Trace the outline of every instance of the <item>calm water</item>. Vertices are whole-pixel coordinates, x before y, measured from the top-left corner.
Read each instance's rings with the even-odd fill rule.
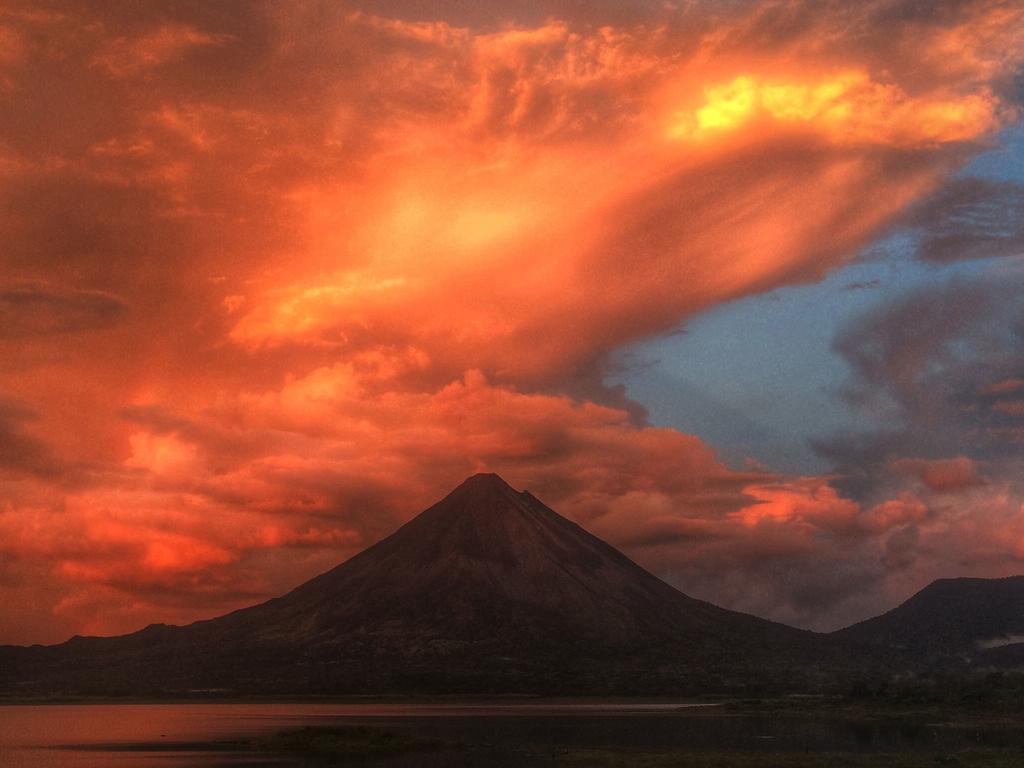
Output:
[[[900,752],[924,750],[953,750],[979,744],[1020,748],[1024,739],[1020,732],[972,732],[927,725],[892,725],[727,715],[719,711],[680,708],[679,704],[450,706],[310,704],[188,704],[164,704],[0,706],[0,767],[5,768],[207,768],[233,766],[302,766],[302,761],[233,752],[232,741],[309,725],[372,725],[394,731],[483,745],[484,749],[457,756],[407,758],[387,763],[394,766],[527,765],[545,763],[508,757],[508,745],[536,744],[554,754],[561,748],[586,745],[821,752]],[[493,745],[494,754],[488,757],[486,745]],[[210,742],[221,742],[211,751]]]

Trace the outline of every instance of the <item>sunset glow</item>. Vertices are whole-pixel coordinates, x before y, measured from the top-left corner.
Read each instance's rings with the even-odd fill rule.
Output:
[[[13,1],[0,8],[0,575],[0,643],[48,642],[208,617],[279,594],[372,544],[473,472],[492,471],[533,492],[690,595],[800,626],[831,629],[878,612],[939,575],[1002,575],[1024,571],[1024,347],[1021,102],[1024,7],[1009,0],[943,0],[927,11],[902,0],[582,4],[555,0],[499,5],[358,2],[134,4]],[[714,362],[641,351],[680,332]],[[764,322],[765,306],[807,301],[824,317]],[[787,465],[754,424],[804,436]],[[759,397],[778,388],[807,403],[797,418]],[[710,435],[686,409],[705,410],[742,437]],[[718,337],[700,323],[732,322]],[[747,362],[756,372],[746,378],[728,373]],[[689,391],[665,371],[684,370]]]

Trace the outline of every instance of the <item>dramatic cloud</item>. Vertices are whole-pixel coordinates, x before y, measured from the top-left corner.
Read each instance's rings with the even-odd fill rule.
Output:
[[[943,572],[999,575],[1020,572],[1024,534],[1024,452],[1021,448],[1024,409],[1018,408],[1024,364],[1024,276],[1019,265],[1009,265],[976,280],[954,279],[883,305],[851,323],[835,344],[855,372],[846,396],[878,424],[876,430],[838,435],[820,443],[819,450],[835,462],[839,476],[833,484],[866,505],[882,503],[897,493],[911,494],[925,503],[928,515],[907,522],[895,539],[901,554],[890,570],[891,586],[910,590]]]
[[[836,350],[846,359],[855,375],[845,395],[852,403],[877,417],[878,430],[856,436],[842,435],[821,443],[820,450],[838,461],[853,485],[875,482],[879,469],[896,459],[945,459],[942,463],[897,461],[889,467],[900,474],[916,476],[934,489],[975,484],[980,475],[974,458],[996,463],[1020,458],[1021,415],[1018,385],[1024,366],[1024,272],[1013,264],[981,279],[958,279],[913,293],[857,319],[836,339]]]
[[[943,184],[1016,118],[1024,11],[1012,2],[858,2],[765,1],[736,3],[551,3],[430,9],[411,3],[23,4],[0,9],[0,92],[14,108],[0,111],[0,389],[13,398],[0,409],[0,471],[18,478],[0,489],[0,599],[0,641],[58,640],[74,631],[107,632],[206,616],[282,591],[379,538],[471,472],[489,468],[526,487],[697,595],[780,618],[822,627],[867,613],[906,585],[924,550],[965,535],[984,570],[1016,558],[1014,492],[1002,467],[1021,438],[1018,299],[999,285],[956,286],[939,309],[924,298],[865,320],[836,343],[855,373],[849,400],[898,415],[894,430],[823,448],[836,458],[838,477],[792,477],[726,466],[700,438],[645,424],[642,407],[602,381],[610,354],[627,343],[676,329],[694,314],[735,298],[820,278],[897,225],[927,230],[923,255],[934,262],[1013,253],[1019,238],[1011,185]],[[969,513],[1001,492],[1004,534],[984,534]],[[923,441],[928,418],[943,421],[939,440]]]
[[[964,178],[947,185],[918,209],[910,219],[911,225],[921,230],[922,234],[917,255],[924,260],[939,263],[968,259],[980,259],[1024,255],[1024,186],[1013,182],[1000,182],[974,178]]]
[[[92,60],[92,65],[101,68],[114,77],[128,77],[139,74],[146,70],[182,58],[193,47],[221,44],[229,40],[229,36],[203,33],[189,26],[172,24],[159,27],[145,34],[133,38],[117,37],[105,44]]]
[[[55,291],[45,286],[33,285],[0,286],[0,335],[9,337],[64,333],[102,327],[117,321],[126,308],[124,302],[117,297],[98,291]]]
[[[961,456],[956,458],[927,460],[921,459],[899,459],[893,462],[892,469],[897,472],[917,478],[929,489],[936,492],[955,493],[979,485],[984,482],[979,472],[978,463],[966,457]]]
[[[53,475],[65,468],[59,467],[53,459],[45,443],[37,437],[32,435],[28,428],[33,422],[38,420],[38,414],[16,401],[0,397],[0,475]]]

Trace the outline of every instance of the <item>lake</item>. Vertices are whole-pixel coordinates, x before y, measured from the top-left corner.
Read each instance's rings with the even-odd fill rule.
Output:
[[[681,703],[438,705],[307,703],[184,703],[176,704],[81,704],[0,706],[0,765],[4,768],[200,768],[258,766],[265,768],[332,764],[300,757],[255,753],[247,743],[285,730],[311,726],[367,726],[414,737],[473,746],[459,751],[391,758],[387,766],[458,766],[537,765],[558,763],[558,755],[582,748],[720,750],[765,753],[943,753],[978,747],[1020,750],[1024,741],[1019,729],[967,729],[917,723],[856,722],[839,719],[732,714],[721,708]]]

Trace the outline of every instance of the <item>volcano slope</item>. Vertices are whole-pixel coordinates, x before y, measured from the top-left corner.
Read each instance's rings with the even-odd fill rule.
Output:
[[[0,648],[0,690],[9,695],[309,694],[456,693],[628,694],[819,688],[832,682],[848,662],[841,645],[826,637],[724,609],[683,594],[526,492],[516,491],[495,474],[477,474],[388,537],[335,568],[268,602],[187,626],[154,625],[131,635],[110,638],[76,637],[60,645]]]

